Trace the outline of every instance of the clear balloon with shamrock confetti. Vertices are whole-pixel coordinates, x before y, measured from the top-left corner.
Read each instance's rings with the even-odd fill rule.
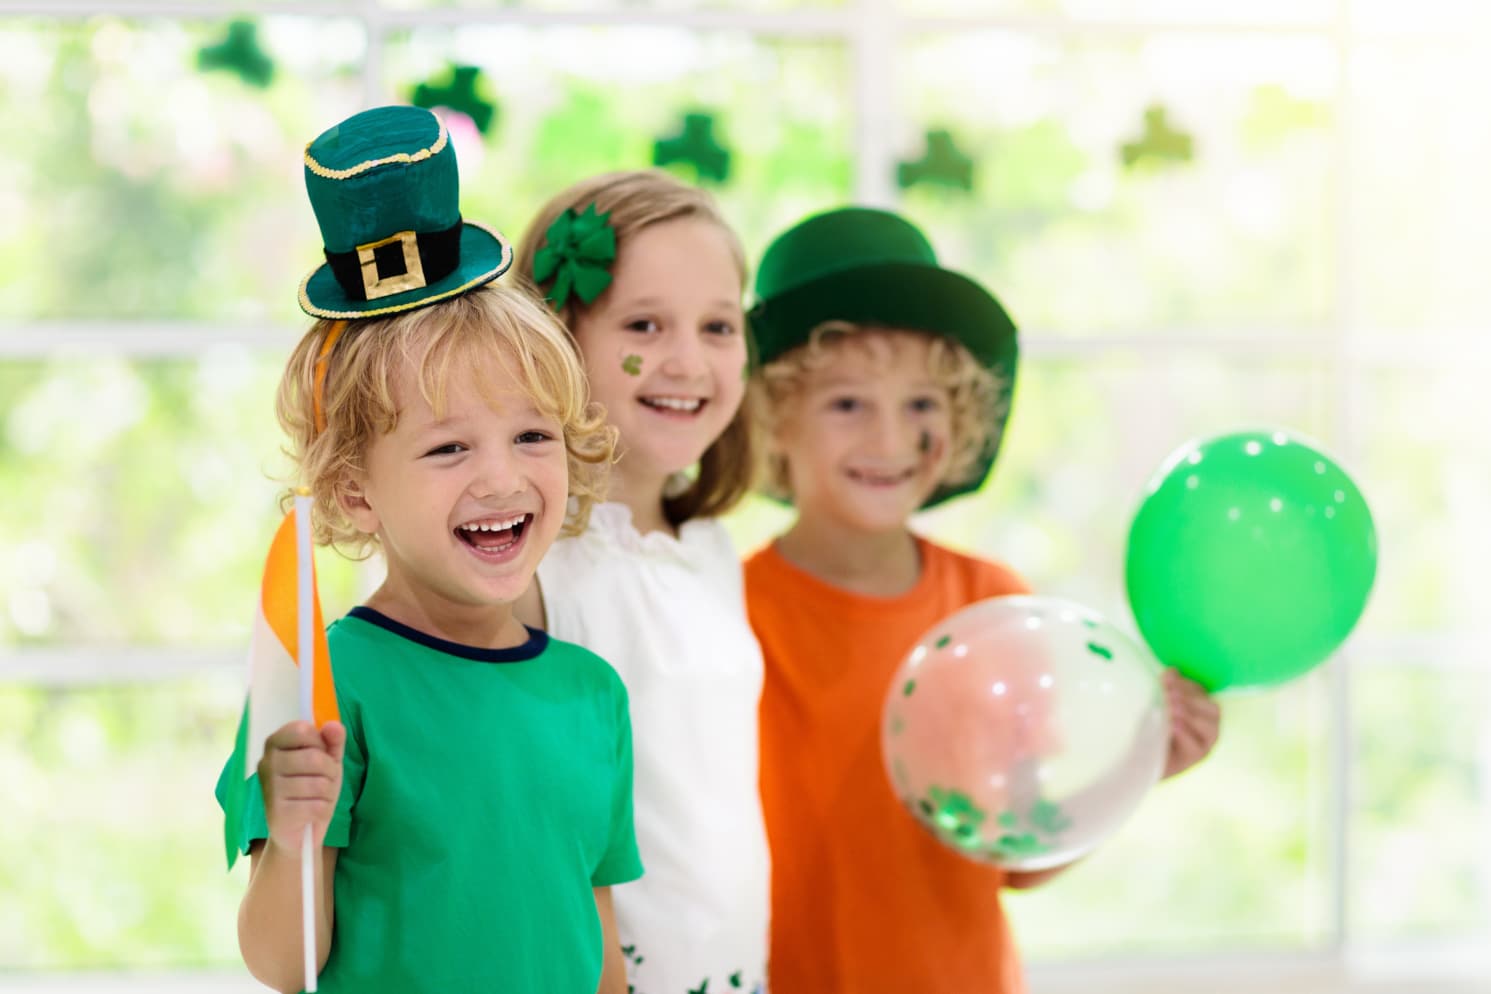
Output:
[[[1161,774],[1170,734],[1159,665],[1149,653],[1098,614],[1078,604],[1051,597],[1019,596],[989,599],[960,610],[927,633],[910,651],[888,690],[882,725],[883,754],[893,790],[915,817],[943,843],[968,858],[1018,871],[1060,866],[1083,855],[1109,837],[1129,816]]]

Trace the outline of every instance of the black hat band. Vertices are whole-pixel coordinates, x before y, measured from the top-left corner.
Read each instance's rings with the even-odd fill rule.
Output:
[[[360,245],[353,251],[336,253],[324,252],[329,268],[350,300],[369,301],[425,287],[450,275],[459,266],[462,223],[459,219],[452,227],[436,232],[400,232],[379,241]]]

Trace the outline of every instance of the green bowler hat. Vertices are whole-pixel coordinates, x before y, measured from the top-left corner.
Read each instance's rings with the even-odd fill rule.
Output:
[[[762,365],[809,341],[813,329],[830,320],[929,332],[963,343],[977,360],[995,373],[1004,392],[997,405],[1000,421],[974,475],[966,482],[940,489],[923,505],[928,507],[980,488],[992,468],[1008,417],[1018,358],[1017,327],[997,299],[973,279],[940,266],[930,242],[918,228],[897,214],[872,208],[846,207],[811,216],[779,236],[767,249],[758,268],[755,286],[756,303],[747,315]]]
[[[430,111],[410,106],[387,106],[360,112],[323,133],[307,146],[304,157],[306,187],[322,236],[326,263],[308,275],[299,289],[299,304],[308,315],[333,319],[362,319],[415,309],[465,292],[499,277],[512,264],[512,247],[499,233],[461,218],[456,157],[445,125]]]

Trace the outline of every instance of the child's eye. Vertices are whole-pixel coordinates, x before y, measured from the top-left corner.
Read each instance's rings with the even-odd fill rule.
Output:
[[[710,322],[705,325],[705,330],[712,335],[728,336],[735,334],[736,328],[732,322],[722,320]]]
[[[941,409],[942,405],[940,398],[933,396],[924,396],[913,399],[910,404],[912,410],[916,413],[924,413],[933,412]]]
[[[651,318],[639,318],[628,321],[624,326],[627,330],[642,333],[654,333],[661,330],[659,324]]]
[[[861,405],[859,399],[852,397],[835,397],[829,403],[829,409],[838,412],[850,413],[859,409]]]
[[[539,430],[528,430],[517,435],[515,441],[521,445],[527,445],[536,444],[552,440],[552,436],[547,432]]]
[[[452,455],[466,451],[466,446],[460,443],[452,442],[433,448],[425,453],[425,457],[436,456]]]

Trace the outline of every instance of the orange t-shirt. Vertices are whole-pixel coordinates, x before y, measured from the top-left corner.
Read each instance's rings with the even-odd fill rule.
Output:
[[[978,560],[918,539],[923,569],[914,589],[892,598],[866,596],[839,589],[797,568],[770,545],[745,563],[748,614],[762,646],[766,669],[760,711],[761,791],[772,862],[772,909],[769,975],[772,994],[1022,994],[1025,986],[1001,902],[1002,870],[969,861],[941,845],[900,805],[889,784],[881,756],[881,712],[891,677],[917,639],[938,622],[969,603],[1000,595],[1029,592],[1022,578],[1002,565]]]

